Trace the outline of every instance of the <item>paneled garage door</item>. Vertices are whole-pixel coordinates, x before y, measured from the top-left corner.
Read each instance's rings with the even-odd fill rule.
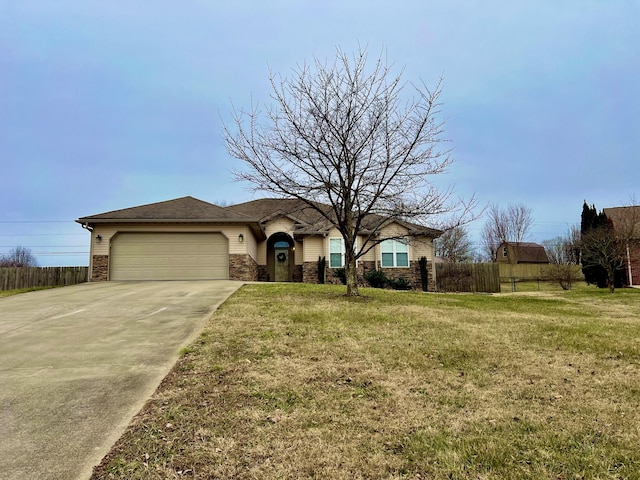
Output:
[[[184,280],[207,279],[228,279],[228,241],[222,234],[216,233],[120,233],[112,239],[110,257],[110,280]]]

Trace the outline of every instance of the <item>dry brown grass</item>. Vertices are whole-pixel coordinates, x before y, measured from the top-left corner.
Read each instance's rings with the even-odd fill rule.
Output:
[[[438,479],[640,478],[640,291],[625,291],[606,296],[594,290],[523,295],[442,295],[366,290],[367,300],[350,300],[340,296],[341,288],[301,285],[253,285],[245,287],[220,308],[201,337],[185,354],[95,473],[93,478],[123,478],[278,479],[287,478],[376,479],[423,478]]]

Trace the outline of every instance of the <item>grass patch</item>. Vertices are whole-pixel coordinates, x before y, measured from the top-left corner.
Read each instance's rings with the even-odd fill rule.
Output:
[[[5,297],[21,294],[34,291],[49,289],[54,288],[59,288],[55,286],[45,286],[43,287],[33,287],[17,289],[5,290],[0,291],[0,298]]]
[[[343,298],[344,287],[302,285],[258,284],[245,286],[220,307],[199,339],[182,353],[181,359],[96,471],[92,478],[226,478],[439,479],[640,478],[640,290],[622,290],[611,296],[594,289],[498,295],[432,294],[363,289],[366,299]]]

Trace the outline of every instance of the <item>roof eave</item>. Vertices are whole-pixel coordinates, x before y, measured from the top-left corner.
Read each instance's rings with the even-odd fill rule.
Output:
[[[175,219],[170,218],[164,219],[154,219],[142,218],[138,219],[132,218],[90,218],[80,218],[74,221],[81,224],[113,223],[224,223],[228,224],[233,223],[245,224],[254,223],[258,224],[258,220],[248,219],[226,219],[222,218],[218,219],[215,218],[211,219],[183,219],[185,218]]]
[[[257,220],[227,219],[139,219],[95,218],[85,217],[74,220],[83,226],[93,227],[97,224],[165,224],[169,223],[174,224],[221,224],[225,225],[234,224],[246,225],[260,241],[266,239],[266,234],[263,228]]]

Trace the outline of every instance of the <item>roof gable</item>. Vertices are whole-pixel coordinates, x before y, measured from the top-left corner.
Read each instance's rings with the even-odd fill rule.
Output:
[[[230,206],[226,209],[241,213],[256,215],[262,224],[281,217],[286,217],[294,221],[297,225],[295,234],[302,235],[327,234],[334,226],[325,216],[302,200],[291,198],[264,198]],[[442,231],[395,219],[390,220],[380,215],[370,214],[363,220],[361,232],[365,234],[373,229],[376,230],[381,227],[397,224],[405,228],[413,235],[421,235],[433,237],[439,236]],[[333,216],[331,206],[317,202],[312,202],[318,209],[326,211],[329,216]]]
[[[531,242],[505,242],[501,245],[507,245],[513,248],[517,258],[516,260],[520,263],[550,263],[544,246]]]
[[[272,219],[285,216],[299,224],[306,225],[312,225],[324,220],[322,214],[301,200],[297,199],[279,198],[264,198],[226,207],[229,211],[255,216],[262,222],[267,222]],[[328,208],[327,206],[317,203],[317,208]]]

